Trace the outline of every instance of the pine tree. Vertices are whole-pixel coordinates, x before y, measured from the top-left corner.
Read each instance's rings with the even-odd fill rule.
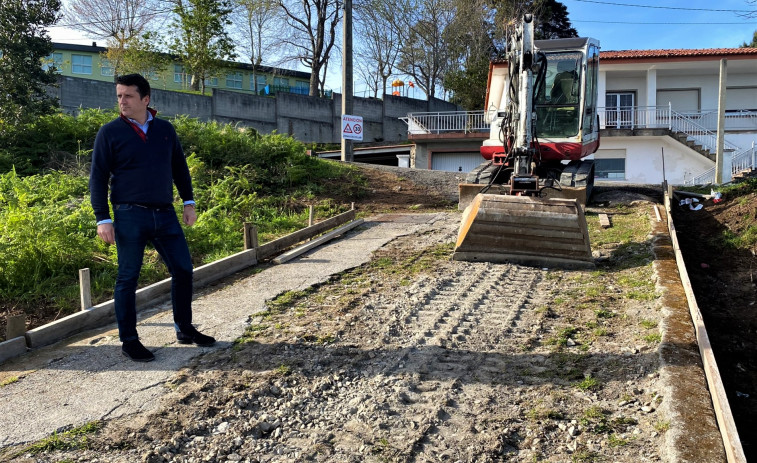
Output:
[[[48,94],[47,87],[56,83],[55,69],[44,60],[52,54],[53,46],[45,28],[55,23],[60,7],[60,0],[3,0],[0,4],[0,135],[4,132],[3,128],[30,120],[36,116],[51,113],[57,105],[56,99]]]

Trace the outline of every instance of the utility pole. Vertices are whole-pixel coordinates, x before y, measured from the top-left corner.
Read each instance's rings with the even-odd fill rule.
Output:
[[[343,61],[342,84],[342,115],[353,115],[353,50],[352,41],[353,37],[352,32],[352,0],[344,0],[343,29]],[[341,137],[341,161],[354,161],[352,140]]]
[[[719,100],[718,98],[718,114],[717,137],[715,176],[715,183],[719,185],[723,183],[724,151],[724,139],[725,119],[726,97],[727,67],[727,59],[724,58],[720,60]]]

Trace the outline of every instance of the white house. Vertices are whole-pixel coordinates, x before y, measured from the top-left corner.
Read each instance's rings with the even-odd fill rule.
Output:
[[[728,48],[720,49],[602,51],[600,55],[598,89],[599,113],[601,132],[600,148],[594,155],[597,181],[642,184],[657,184],[667,179],[669,184],[706,183],[714,180],[719,87],[721,60],[726,59],[726,91],[724,181],[730,180],[732,164],[736,172],[755,163],[754,143],[757,139],[757,48]],[[416,113],[408,115],[408,138],[416,143],[411,153],[411,167],[468,172],[482,161],[477,149],[488,135],[488,127],[479,121],[483,115],[483,111],[470,113]]]
[[[601,51],[598,83],[599,101],[604,103],[604,108],[599,108],[602,133],[600,148],[596,154],[597,179],[633,183],[659,183],[664,179],[673,185],[695,181],[699,183],[710,181],[714,173],[721,60],[725,60],[726,91],[724,181],[730,180],[731,163],[740,166],[748,160],[753,165],[754,143],[757,138],[757,48],[729,48],[725,49]]]

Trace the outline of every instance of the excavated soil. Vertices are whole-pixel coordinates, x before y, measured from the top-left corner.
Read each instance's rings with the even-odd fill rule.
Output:
[[[756,250],[740,250],[726,244],[728,233],[740,235],[757,217],[757,195],[752,194],[737,198],[728,198],[715,205],[711,200],[703,202],[704,208],[693,212],[688,205],[674,207],[674,215],[679,241],[700,310],[703,316],[746,457],[748,461],[757,461],[757,361],[757,291],[755,279],[757,268]]]

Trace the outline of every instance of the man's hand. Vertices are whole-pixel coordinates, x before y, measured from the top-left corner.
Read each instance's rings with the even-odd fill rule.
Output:
[[[183,206],[183,222],[188,226],[192,226],[196,221],[196,215],[195,206],[192,204],[188,204]]]
[[[97,233],[100,238],[105,242],[109,244],[115,244],[115,238],[114,227],[112,223],[104,223],[97,226]]]

